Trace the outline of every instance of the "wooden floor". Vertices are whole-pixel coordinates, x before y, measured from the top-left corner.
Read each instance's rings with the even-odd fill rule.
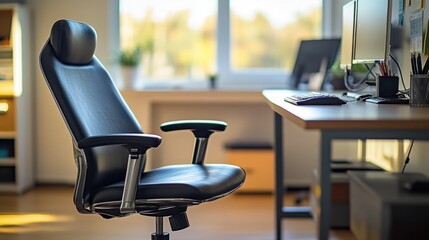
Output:
[[[150,239],[150,235],[155,229],[154,218],[137,215],[125,218],[105,220],[97,215],[86,215],[78,214],[74,207],[72,200],[73,188],[66,186],[46,186],[35,188],[25,194],[17,196],[0,194],[0,240],[114,240],[127,240]],[[188,215],[191,226],[183,231],[171,232],[167,219],[165,223],[165,229],[171,233],[170,238],[174,240],[202,239],[207,240],[274,240],[274,200],[272,195],[234,195],[216,201],[189,208]],[[314,221],[310,219],[284,219],[283,224],[283,239],[316,239],[316,229]],[[355,239],[349,231],[331,231],[331,239]],[[287,197],[288,201],[292,202],[291,197]]]

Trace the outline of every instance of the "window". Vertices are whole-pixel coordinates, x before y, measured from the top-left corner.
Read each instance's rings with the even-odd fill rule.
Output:
[[[267,1],[253,0],[234,0],[230,2],[231,54],[231,64],[233,69],[266,68],[283,68],[287,70],[291,70],[293,66],[295,51],[301,39],[318,38],[321,36],[321,24],[322,10],[321,1],[313,0],[288,1],[284,0],[271,0]]]
[[[129,49],[140,47],[143,51],[143,62],[142,66],[143,76],[154,80],[189,79],[202,79],[209,73],[215,71],[216,9],[217,9],[216,0],[207,0],[203,1],[195,0],[182,0],[178,1],[170,0],[121,0],[120,7],[120,39],[121,49]]]
[[[292,69],[297,48],[301,39],[318,38],[322,36],[322,6],[323,0],[216,0],[120,0],[120,48],[127,49],[139,46],[144,50],[142,69],[143,78],[158,81],[172,81],[189,80],[193,82],[206,80],[208,75],[216,73],[224,84],[236,84],[241,85],[245,82],[257,81],[263,83],[284,81],[288,72]]]

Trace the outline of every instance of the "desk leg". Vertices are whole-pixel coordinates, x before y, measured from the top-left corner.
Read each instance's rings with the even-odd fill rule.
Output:
[[[274,126],[275,138],[275,193],[275,212],[276,218],[275,220],[276,240],[282,240],[282,226],[281,226],[283,214],[283,178],[284,180],[283,173],[283,133],[282,116],[274,112],[274,118],[275,122]]]
[[[312,218],[310,206],[283,207],[284,187],[284,168],[283,163],[284,159],[283,146],[283,129],[282,116],[274,112],[274,117],[275,125],[274,123],[275,141],[275,205],[275,213],[276,217],[275,222],[276,240],[282,240],[282,218]]]
[[[318,217],[319,221],[318,232],[318,239],[329,239],[330,219],[330,204],[331,184],[330,177],[331,169],[330,165],[331,159],[331,145],[333,137],[328,133],[322,130],[321,133],[321,158],[319,162],[320,176],[320,187],[321,191],[320,202],[320,214]]]

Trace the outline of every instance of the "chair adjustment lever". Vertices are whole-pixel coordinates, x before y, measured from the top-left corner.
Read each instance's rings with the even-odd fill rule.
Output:
[[[172,231],[176,231],[184,229],[190,226],[186,213],[179,213],[181,214],[173,215],[169,218],[169,220]]]

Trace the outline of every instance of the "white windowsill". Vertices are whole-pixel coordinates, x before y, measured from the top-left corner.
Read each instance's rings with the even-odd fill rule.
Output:
[[[142,79],[134,88],[130,89],[124,89],[121,82],[117,83],[119,89],[123,90],[144,91],[170,90],[185,91],[261,91],[265,89],[285,89],[289,86],[284,82],[267,82],[263,83],[259,81],[255,82],[248,81],[244,82],[239,81],[233,82],[223,82],[221,81],[217,82],[215,88],[211,88],[209,81],[186,81],[176,82],[172,81],[168,82],[158,82],[154,81],[150,82],[145,82]]]

